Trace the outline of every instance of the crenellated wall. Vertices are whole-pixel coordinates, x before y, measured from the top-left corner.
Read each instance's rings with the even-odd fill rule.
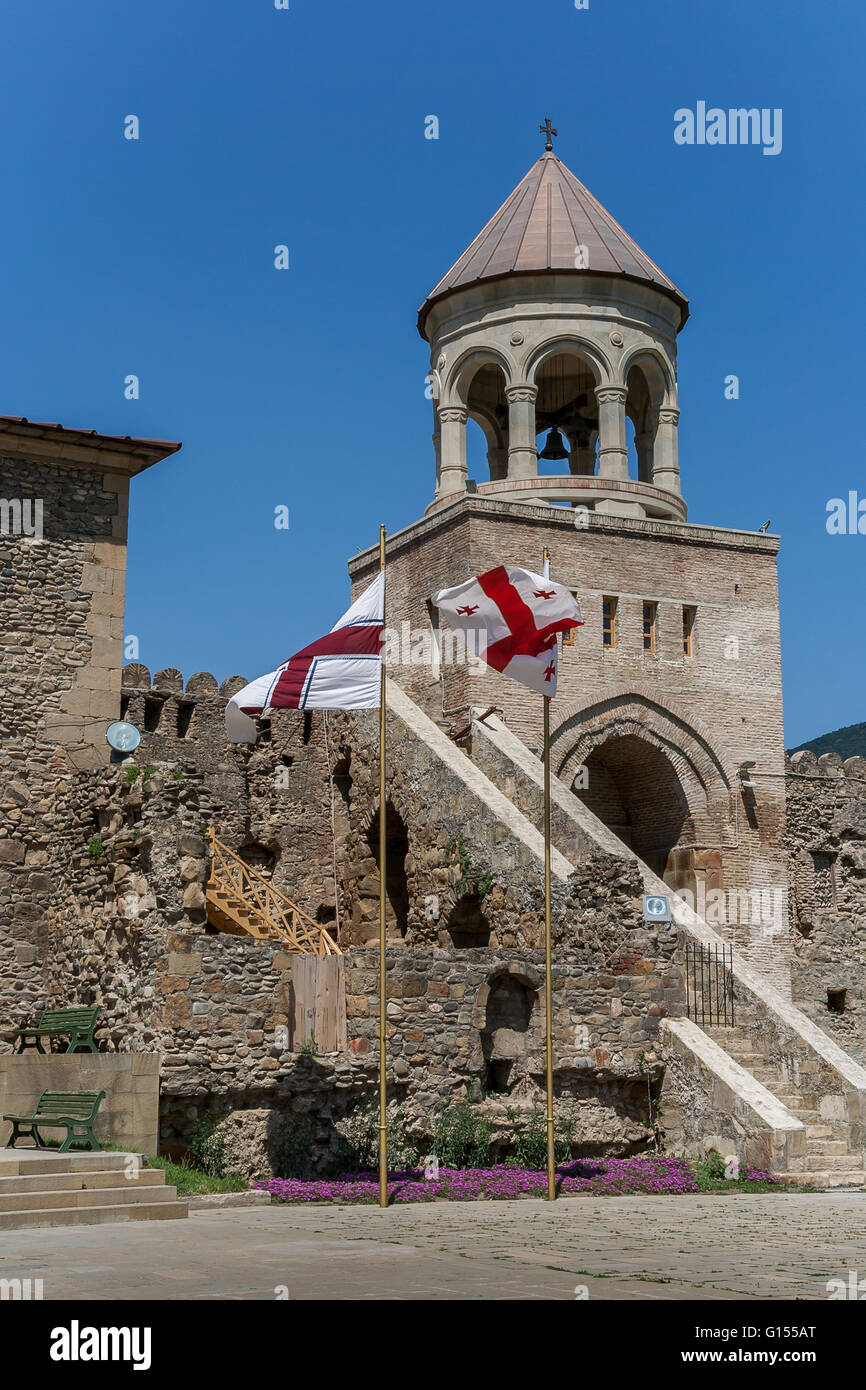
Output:
[[[262,727],[256,747],[227,745],[222,727],[225,702],[244,678],[189,677],[134,665],[123,672],[123,713],[143,730],[142,744],[133,760],[59,779],[43,811],[43,859],[6,883],[0,969],[4,1038],[45,1002],[101,1002],[103,1009],[102,1045],[110,1050],[154,1050],[162,1053],[162,1138],[169,1143],[187,1140],[201,1112],[289,1106],[308,1114],[318,1131],[322,1164],[337,1148],[339,1118],[374,1093],[376,1080],[377,716],[280,712]],[[448,763],[464,754],[433,725],[423,738],[396,693],[389,724],[389,858],[403,876],[388,885],[388,1031],[393,1084],[418,1135],[429,1133],[437,1107],[456,1096],[486,1096],[489,1107],[533,1103],[543,1092],[543,970],[540,862],[534,840],[538,808],[513,786],[500,806],[476,749],[472,773],[456,776]],[[639,922],[640,881],[627,862],[571,835],[566,846],[573,870],[554,880],[556,1088],[577,1109],[584,1152],[627,1152],[647,1139],[646,1068],[664,1064],[658,1030],[663,1019],[682,1017],[684,1004],[675,929],[649,930]],[[866,762],[798,754],[786,769],[796,1003],[855,1058],[864,1056],[863,973],[866,956]],[[346,956],[348,1050],[320,1058],[287,1052],[279,1032],[292,1018],[292,958],[275,944],[222,935],[209,926],[205,909],[208,827],[339,937]],[[847,988],[844,1013],[827,1012],[827,988]]]
[[[161,729],[146,730],[138,756],[120,765],[85,771],[59,792],[48,816],[53,849],[45,896],[48,925],[38,956],[44,986],[38,1003],[99,1002],[104,1010],[99,1042],[108,1049],[162,1053],[162,1141],[187,1140],[201,1112],[291,1105],[314,1114],[326,1156],[338,1116],[375,1090],[377,950],[369,932],[377,867],[366,835],[376,816],[375,712],[335,716],[315,715],[280,712],[257,748],[222,746],[219,763],[205,733],[201,759],[195,716],[179,740],[188,756],[184,760],[158,757]],[[535,833],[516,811],[511,826],[484,797],[482,785],[467,785],[397,712],[389,721],[390,791],[406,837],[405,918],[390,915],[388,1032],[393,1084],[417,1134],[429,1134],[435,1111],[451,1098],[489,1095],[490,1105],[529,1104],[543,1094],[542,874]],[[651,1058],[662,1017],[682,1010],[676,931],[640,924],[639,881],[630,866],[603,854],[587,857],[577,873],[555,878],[556,1091],[576,1105],[585,1152],[628,1152],[649,1135],[643,1056]],[[212,824],[233,849],[270,849],[272,879],[335,932],[334,862],[340,895],[340,939],[346,955],[348,1050],[318,1059],[287,1051],[279,1032],[292,1017],[292,958],[275,944],[221,934],[209,926],[204,908],[207,830]],[[166,691],[163,706],[181,693],[179,679],[162,676],[126,690]],[[4,993],[3,1036],[33,1012]],[[216,710],[226,694],[188,688],[202,709]]]

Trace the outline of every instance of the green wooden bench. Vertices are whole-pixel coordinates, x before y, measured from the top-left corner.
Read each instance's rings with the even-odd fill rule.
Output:
[[[13,1037],[19,1041],[18,1052],[22,1052],[28,1047],[35,1047],[41,1054],[44,1050],[41,1044],[42,1038],[69,1037],[69,1042],[66,1051],[71,1054],[81,1046],[94,1053],[98,1050],[93,1036],[101,1006],[86,1007],[74,1006],[67,1008],[44,1009],[37,1026],[15,1030]]]
[[[40,1129],[65,1128],[66,1133],[59,1149],[60,1153],[68,1152],[73,1142],[86,1142],[89,1148],[96,1150],[100,1147],[94,1135],[93,1126],[105,1092],[59,1093],[44,1091],[41,1095],[35,1111],[29,1114],[4,1113],[3,1120],[12,1122],[13,1130],[6,1147],[14,1148],[18,1139],[24,1137],[32,1137],[37,1148],[48,1148],[40,1134]]]

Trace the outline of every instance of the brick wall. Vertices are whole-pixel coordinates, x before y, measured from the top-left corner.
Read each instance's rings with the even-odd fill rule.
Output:
[[[711,858],[714,881],[727,891],[771,889],[783,897],[786,881],[784,771],[780,644],[775,539],[750,533],[592,514],[579,530],[569,509],[496,502],[469,496],[398,533],[388,543],[387,627],[430,630],[429,598],[435,591],[503,562],[541,568],[543,547],[550,549],[551,575],[576,591],[586,620],[573,645],[560,648],[559,688],[551,710],[554,769],[570,783],[582,761],[609,739],[649,738],[673,765],[688,809],[677,831],[678,855],[667,865],[671,886],[695,889]],[[459,731],[468,705],[500,707],[510,728],[532,748],[541,747],[541,700],[531,692],[492,671],[476,676],[466,666],[442,668],[441,678],[424,662],[401,665],[393,674],[425,711]],[[731,921],[725,933],[782,992],[790,990],[788,934],[748,921]],[[606,651],[602,639],[602,597],[618,596],[617,645]],[[371,580],[378,557],[368,551],[349,562],[354,595]],[[642,601],[657,603],[655,653],[643,652]],[[650,820],[658,786],[640,789],[640,761],[626,775],[634,799],[645,802]],[[748,796],[743,794],[737,769],[748,759],[765,775]],[[692,658],[683,653],[682,606],[696,608]],[[662,796],[661,815],[676,819],[677,788]]]

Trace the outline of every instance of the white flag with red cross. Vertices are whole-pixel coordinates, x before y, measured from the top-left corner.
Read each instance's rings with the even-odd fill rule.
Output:
[[[316,640],[281,664],[276,670],[260,677],[232,696],[224,712],[228,741],[252,743],[256,741],[255,717],[269,714],[272,709],[361,709],[378,707],[380,702],[381,647],[384,617],[384,570],[378,575],[327,635]]]
[[[569,589],[545,577],[512,565],[502,565],[434,595],[433,601],[455,629],[467,632],[467,649],[471,639],[476,654],[492,668],[547,696],[555,695],[557,680],[557,633],[569,631],[583,622],[579,604]]]

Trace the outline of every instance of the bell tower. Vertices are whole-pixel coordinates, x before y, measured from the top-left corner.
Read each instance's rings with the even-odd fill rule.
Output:
[[[437,486],[427,516],[467,491],[467,422],[474,419],[486,436],[489,479],[472,480],[478,493],[498,500],[556,503],[603,514],[683,522],[688,512],[681,492],[677,444],[676,338],[688,315],[688,301],[553,152],[550,121],[545,122],[546,150],[427,298],[418,315],[418,332],[430,343]],[[628,422],[634,434],[630,460]]]
[[[473,714],[494,709],[531,752],[542,745],[542,700],[501,673],[460,660],[431,600],[436,592],[503,563],[539,571],[546,552],[551,575],[578,595],[585,623],[560,651],[558,689],[551,711],[551,770],[604,824],[678,892],[726,894],[725,933],[784,994],[791,990],[785,904],[786,885],[784,748],[775,535],[690,522],[679,480],[676,339],[688,315],[687,300],[552,151],[554,129],[544,122],[545,151],[422,305],[417,325],[431,352],[436,458],[436,491],[423,516],[387,538],[386,626],[404,636],[390,674],[417,703],[456,737],[471,737]],[[355,595],[371,581],[380,563],[375,546],[348,562]],[[467,428],[486,441],[486,476],[467,477]],[[731,893],[738,904],[770,899],[772,914],[731,916]]]

